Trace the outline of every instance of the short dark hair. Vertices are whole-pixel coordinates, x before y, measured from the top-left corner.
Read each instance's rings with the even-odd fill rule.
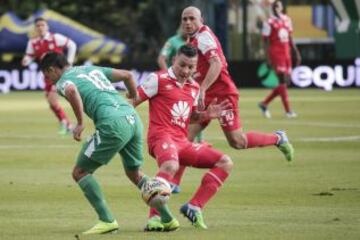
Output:
[[[178,51],[177,53],[178,55],[183,54],[188,57],[194,57],[198,55],[197,49],[192,45],[190,44],[186,44],[182,46],[181,46]]]
[[[65,68],[64,67],[69,65],[69,64],[65,56],[62,54],[54,52],[49,52],[42,57],[40,64],[40,68],[42,71],[46,71],[47,70],[51,67],[57,67],[61,69]]]
[[[34,23],[36,24],[38,22],[43,21],[47,23],[47,20],[45,18],[41,17],[37,17],[36,19],[35,17]]]

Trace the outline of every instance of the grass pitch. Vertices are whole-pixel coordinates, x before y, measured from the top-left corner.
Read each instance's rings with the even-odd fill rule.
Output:
[[[240,107],[244,130],[256,130],[269,132],[280,129],[286,130],[295,147],[296,153],[295,162],[287,163],[279,151],[274,147],[237,151],[228,146],[216,121],[205,131],[205,138],[217,148],[230,155],[235,163],[234,171],[224,186],[204,210],[204,216],[209,229],[205,231],[195,229],[178,212],[179,207],[190,198],[200,182],[204,170],[188,169],[184,177],[181,194],[171,196],[170,206],[182,225],[178,232],[164,233],[144,233],[142,230],[146,222],[147,209],[135,187],[131,185],[124,175],[119,157],[114,158],[109,165],[100,169],[95,175],[101,184],[111,207],[120,225],[120,231],[114,235],[92,236],[83,239],[267,239],[360,239],[360,90],[337,90],[330,92],[315,90],[290,90],[290,98],[295,110],[300,116],[296,119],[285,119],[279,99],[271,105],[273,118],[269,120],[262,117],[256,104],[269,92],[265,90],[241,90]],[[42,92],[18,92],[0,96],[0,240],[20,239],[53,240],[75,239],[74,235],[92,226],[96,221],[96,215],[84,198],[77,185],[71,180],[71,171],[76,157],[81,145],[68,137],[57,136],[57,124],[44,99]],[[144,171],[151,176],[156,172],[155,161],[146,153],[146,145],[144,149],[145,160]],[[138,109],[146,127],[147,125],[147,103]],[[92,123],[88,120],[84,138],[93,131]],[[63,105],[73,119],[69,105],[62,100]]]

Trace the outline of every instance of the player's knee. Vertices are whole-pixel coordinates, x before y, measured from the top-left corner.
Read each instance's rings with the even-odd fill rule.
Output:
[[[176,161],[167,161],[162,164],[161,163],[160,170],[160,171],[165,172],[171,176],[172,178],[175,175],[179,168],[179,163]]]
[[[240,134],[237,136],[235,136],[230,139],[229,138],[229,143],[232,148],[238,149],[242,149],[246,148],[246,136],[245,138],[244,134]]]
[[[223,156],[216,165],[216,167],[218,167],[229,173],[230,173],[233,168],[233,162],[229,156],[227,155],[223,155]]]
[[[72,172],[72,178],[75,179],[73,180],[77,182],[89,173],[84,170],[76,166],[75,166]]]

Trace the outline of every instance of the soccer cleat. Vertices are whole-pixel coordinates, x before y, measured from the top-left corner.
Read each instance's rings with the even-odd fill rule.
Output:
[[[164,226],[161,222],[161,220],[159,216],[155,215],[156,216],[151,217],[148,221],[144,229],[144,231],[164,231]]]
[[[188,218],[194,227],[202,229],[206,229],[208,228],[205,223],[200,209],[190,208],[192,207],[188,204],[184,204],[180,209],[180,212],[187,218]]]
[[[285,157],[288,161],[292,161],[294,157],[294,149],[291,143],[290,143],[286,134],[284,131],[276,131],[275,133],[279,136],[279,140],[277,144],[276,144],[279,149],[285,156]]]
[[[294,112],[292,111],[290,111],[286,113],[286,117],[289,118],[296,118],[297,116],[298,115]]]
[[[173,195],[174,194],[176,194],[181,192],[180,186],[172,183],[170,183]]]
[[[117,221],[115,219],[112,223],[104,222],[100,220],[95,226],[88,230],[82,233],[83,235],[98,234],[112,233],[116,232],[119,228]]]
[[[262,113],[265,118],[271,118],[271,114],[270,111],[269,111],[267,106],[261,102],[258,104],[258,106],[260,109]]]
[[[166,232],[170,231],[174,231],[179,230],[177,229],[181,226],[180,225],[177,219],[173,218],[170,222],[166,223],[162,222],[162,223],[164,227],[163,231],[167,231]]]

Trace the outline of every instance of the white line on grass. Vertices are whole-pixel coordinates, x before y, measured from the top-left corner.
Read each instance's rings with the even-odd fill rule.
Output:
[[[358,141],[360,140],[360,136],[339,136],[335,137],[320,137],[304,138],[300,138],[295,140],[295,141],[310,142],[339,142],[354,141]]]
[[[13,144],[9,145],[0,145],[0,149],[42,149],[46,148],[61,149],[75,148],[76,146],[77,148],[80,146],[74,145],[50,145],[46,144],[42,145],[36,145],[18,144]]]
[[[302,138],[298,138],[292,139],[292,142],[349,142],[360,141],[360,135],[355,135],[357,136],[347,136],[325,137],[316,137]],[[51,144],[53,145],[43,144],[36,145],[18,144],[11,144],[9,145],[0,145],[0,149],[40,149],[47,148],[60,149],[79,148],[79,146],[75,145],[63,145],[59,144],[57,145]],[[211,141],[225,141],[225,137],[208,137],[210,136],[204,138],[209,141],[211,144]]]

